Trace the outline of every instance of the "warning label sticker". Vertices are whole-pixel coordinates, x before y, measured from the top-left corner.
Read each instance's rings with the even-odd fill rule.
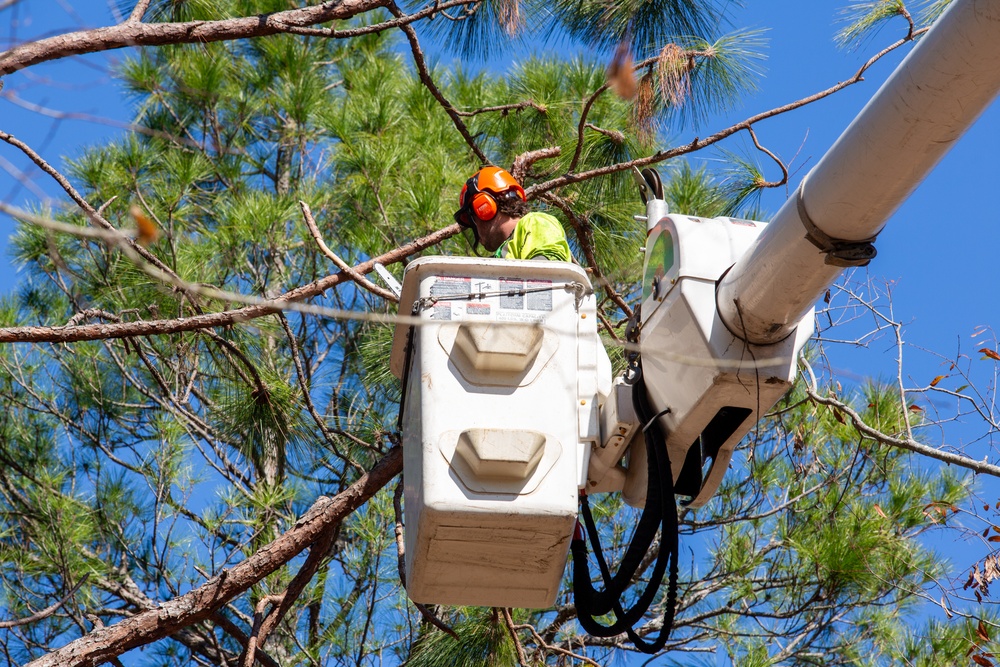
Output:
[[[491,306],[487,303],[468,303],[465,308],[468,315],[489,315],[491,311]]]
[[[467,295],[470,293],[471,278],[467,277],[440,277],[431,285],[430,292],[430,297],[447,297]]]
[[[431,319],[438,320],[452,320],[452,315],[451,304],[447,302],[434,303]]]
[[[552,303],[552,281],[528,281],[527,286],[528,290],[527,297],[527,309],[535,311],[551,311],[553,306]]]
[[[520,310],[524,308],[524,293],[523,295],[524,281],[517,279],[501,278],[499,284],[499,288],[502,293],[500,300],[500,309],[507,309]]]

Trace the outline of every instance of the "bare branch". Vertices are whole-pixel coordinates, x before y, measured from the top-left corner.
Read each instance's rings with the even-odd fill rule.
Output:
[[[786,165],[772,151],[761,145],[755,132],[752,127],[748,127],[747,130],[751,137],[756,148],[767,155],[778,165],[782,172],[782,178],[778,181],[757,183],[756,185],[761,188],[770,188],[779,187],[787,183],[789,174]]]
[[[625,301],[610,284],[598,265],[591,240],[592,233],[585,222],[581,221],[566,201],[560,197],[550,194],[546,194],[542,197],[562,210],[574,227],[581,248],[589,265],[593,271],[596,282],[602,286],[608,296],[628,317],[632,317],[633,311]]]
[[[196,21],[180,23],[144,23],[130,19],[119,25],[69,33],[20,45],[0,54],[0,77],[36,64],[69,56],[106,51],[126,47],[192,43],[204,43],[272,35],[287,31],[287,27],[305,27],[330,21],[346,19],[377,8],[387,6],[387,0],[340,0],[281,12],[213,21]]]
[[[584,662],[595,667],[601,667],[598,663],[592,659],[563,648],[559,646],[546,643],[533,626],[529,624],[513,625],[513,630],[528,630],[538,645],[545,650],[561,654],[579,661]]]
[[[529,665],[524,648],[517,634],[509,608],[502,608],[502,613],[504,621],[515,647],[517,653],[519,665],[523,667],[529,667]]]
[[[0,629],[8,629],[25,625],[41,620],[50,616],[54,613],[73,596],[86,581],[88,577],[84,576],[66,595],[56,602],[48,607],[30,616],[14,620],[0,621]]]
[[[363,468],[351,458],[340,451],[324,420],[319,414],[309,392],[301,357],[295,337],[284,314],[279,312],[276,315],[284,330],[288,339],[292,357],[304,402],[310,414],[330,448],[338,457],[346,462],[358,472],[363,472]]]
[[[229,619],[220,611],[214,614],[211,620],[242,645],[246,648],[250,640],[249,636],[245,633],[233,622]],[[279,663],[258,647],[255,652],[255,659],[265,667],[279,667]]]
[[[390,302],[398,303],[399,299],[391,292],[373,283],[352,268],[326,245],[314,220],[310,207],[304,202],[300,200],[299,204],[310,232],[320,249],[341,271],[346,272],[349,277],[365,289]]]
[[[484,113],[493,112],[502,112],[502,115],[506,115],[510,111],[519,111],[526,108],[533,108],[542,113],[547,113],[546,107],[531,100],[521,102],[505,105],[485,107],[471,111],[455,111],[459,116],[466,117],[470,117]]]
[[[845,414],[860,433],[882,444],[900,448],[947,463],[969,469],[977,473],[1000,477],[1000,467],[984,461],[977,461],[967,457],[942,451],[919,442],[910,438],[896,438],[882,432],[868,425],[856,411],[845,403],[831,396],[823,396],[819,394],[816,385],[815,379],[810,368],[806,365],[810,380],[805,389],[810,399],[819,404],[825,405]]]
[[[528,170],[536,162],[545,159],[556,157],[561,154],[561,147],[555,146],[527,152],[518,156],[514,161],[510,172],[515,179],[523,183]]]
[[[434,82],[427,67],[426,62],[415,31],[412,26],[407,24],[400,27],[408,39],[418,73],[421,81],[445,110],[451,118],[456,128],[474,153],[483,164],[490,164],[489,160],[476,143],[456,108],[443,94]],[[403,13],[394,2],[390,0],[385,5],[393,15],[399,18],[404,17]]]

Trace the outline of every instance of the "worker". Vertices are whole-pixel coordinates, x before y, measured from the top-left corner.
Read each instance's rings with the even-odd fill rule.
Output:
[[[530,259],[543,259],[571,262],[572,256],[562,226],[556,218],[546,213],[530,211],[523,188],[510,173],[498,167],[489,166],[481,169],[468,180],[461,190],[459,202],[461,207],[453,216],[462,227],[472,228],[476,240],[497,258],[521,260]],[[603,345],[598,338],[598,404],[603,405],[612,390],[612,365]]]
[[[477,244],[480,243],[497,258],[516,259],[545,259],[570,262],[572,258],[563,228],[557,219],[546,213],[530,211],[523,188],[510,173],[498,167],[489,166],[481,169],[468,180],[461,190],[460,208],[454,215],[456,222],[473,230]]]

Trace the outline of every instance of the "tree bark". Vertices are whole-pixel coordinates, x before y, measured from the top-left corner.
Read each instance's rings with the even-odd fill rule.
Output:
[[[136,46],[153,46],[186,43],[203,43],[274,35],[295,27],[307,27],[330,21],[345,19],[388,4],[387,0],[342,0],[338,2],[325,2],[318,5],[268,14],[211,21],[196,21],[180,23],[155,23],[127,22],[112,26],[64,34],[20,45],[0,54],[0,77],[42,62],[70,56]]]

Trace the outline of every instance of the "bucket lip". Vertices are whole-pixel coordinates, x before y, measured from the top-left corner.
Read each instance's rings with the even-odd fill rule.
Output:
[[[515,260],[491,258],[448,256],[427,256],[416,259],[407,265],[404,275],[398,313],[405,316],[410,314],[414,302],[418,297],[420,283],[428,276],[484,278],[496,279],[501,277],[556,282],[580,282],[588,290],[592,289],[590,279],[583,268],[573,263],[547,260]],[[398,322],[395,327],[390,362],[390,369],[394,376],[401,379],[405,370],[406,352],[411,324],[407,322]]]

